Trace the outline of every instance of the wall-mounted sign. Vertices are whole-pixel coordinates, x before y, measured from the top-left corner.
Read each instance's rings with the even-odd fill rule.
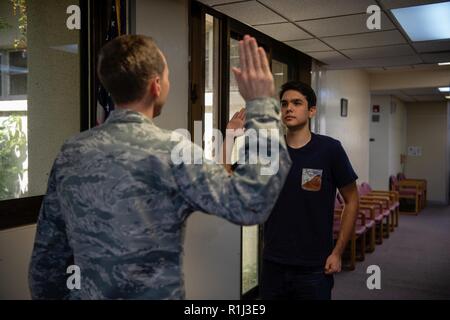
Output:
[[[408,156],[410,156],[417,157],[422,156],[422,147],[416,146],[409,146],[408,149]]]

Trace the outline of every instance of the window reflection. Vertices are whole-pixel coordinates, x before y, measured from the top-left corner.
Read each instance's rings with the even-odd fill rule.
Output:
[[[0,0],[0,201],[30,196],[37,196],[45,193],[49,171],[63,141],[80,131],[80,91],[78,46],[79,42],[79,30],[67,30],[66,23],[67,15],[66,10],[68,6],[78,4],[78,1],[66,0],[57,1],[49,0]]]

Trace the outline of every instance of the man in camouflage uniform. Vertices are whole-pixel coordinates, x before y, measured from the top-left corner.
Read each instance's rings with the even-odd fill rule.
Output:
[[[230,177],[222,165],[205,163],[200,165],[186,163],[174,164],[171,158],[172,150],[179,141],[172,141],[173,134],[156,126],[152,119],[159,115],[169,92],[168,67],[164,57],[151,38],[140,36],[123,36],[112,41],[103,48],[100,56],[98,73],[102,83],[111,94],[118,107],[103,125],[69,139],[57,157],[50,174],[47,193],[41,208],[29,275],[30,286],[33,299],[184,299],[184,287],[182,271],[183,235],[186,220],[193,211],[208,212],[240,225],[251,225],[263,223],[271,212],[290,167],[290,161],[284,140],[280,135],[267,142],[279,145],[278,161],[280,170],[272,175],[260,175],[261,164],[241,164]],[[273,97],[274,83],[265,54],[253,38],[247,36],[240,43],[241,69],[234,69],[241,93],[246,101],[247,113],[246,129],[280,129],[279,104]],[[77,265],[81,271],[81,290],[69,290],[66,284],[69,275],[65,272],[70,265]],[[186,139],[182,143],[199,149]]]

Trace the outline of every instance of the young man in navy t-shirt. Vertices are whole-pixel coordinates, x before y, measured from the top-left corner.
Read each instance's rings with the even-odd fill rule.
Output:
[[[283,85],[280,92],[282,119],[287,128],[286,141],[293,164],[277,202],[268,220],[264,226],[264,242],[261,284],[261,295],[263,299],[331,299],[331,292],[333,285],[333,274],[341,271],[341,257],[345,247],[352,234],[358,208],[358,194],[356,184],[357,177],[340,142],[329,137],[310,133],[309,120],[316,115],[316,95],[310,86],[296,81],[292,81]],[[333,248],[333,221],[335,197],[338,188],[344,199],[345,205],[341,227],[336,245]]]

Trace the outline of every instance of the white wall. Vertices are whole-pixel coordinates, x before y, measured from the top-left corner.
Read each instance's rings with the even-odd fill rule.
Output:
[[[389,175],[395,175],[400,172],[404,172],[404,165],[401,164],[401,155],[406,153],[407,149],[406,147],[406,143],[407,115],[405,103],[395,98],[391,98],[391,102],[395,104],[394,111],[390,113],[390,119],[389,134],[390,138],[389,149]]]
[[[369,76],[366,71],[358,70],[332,70],[322,71],[318,94],[322,103],[318,108],[321,108],[318,121],[320,129],[320,133],[325,134],[341,141],[359,178],[358,182],[369,181],[369,111],[370,97]],[[340,102],[342,97],[348,99],[348,117],[340,117]]]
[[[407,117],[407,146],[418,146],[422,148],[422,156],[408,156],[407,160],[405,173],[407,178],[416,178],[427,179],[428,183],[428,199],[433,202],[447,203],[448,197],[448,177],[446,173],[448,172],[448,162],[447,139],[448,134],[447,111],[447,104],[444,102],[418,102],[406,104],[408,116]]]
[[[374,140],[370,142],[370,175],[369,182],[372,188],[379,190],[388,190],[389,168],[389,150],[390,108],[391,100],[390,96],[372,96],[369,111],[371,115],[379,115],[379,122],[370,121],[370,138]],[[372,106],[377,105],[381,108],[379,113],[372,113]]]
[[[389,186],[389,177],[403,171],[400,161],[400,155],[406,153],[406,110],[403,102],[390,96],[384,95],[371,95],[370,114],[373,114],[372,109],[374,105],[380,106],[380,122],[374,122],[370,121],[370,137],[375,140],[370,143],[370,177],[369,182],[373,189],[388,190]]]
[[[186,294],[186,299],[240,299],[240,242],[241,228],[216,217],[198,213],[189,218],[186,231],[184,266]],[[170,70],[171,90],[168,101],[163,110],[162,116],[156,120],[156,124],[167,129],[188,128],[188,91],[189,87],[188,40],[189,33],[188,22],[188,0],[169,0],[165,1],[151,0],[136,0],[136,33],[152,36],[166,56]]]

